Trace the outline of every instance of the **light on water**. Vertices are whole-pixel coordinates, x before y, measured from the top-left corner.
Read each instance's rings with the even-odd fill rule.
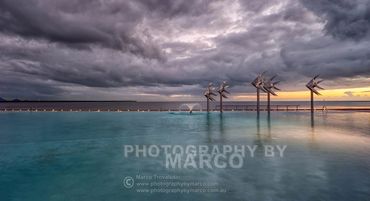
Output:
[[[258,120],[253,112],[242,112],[208,113],[196,111],[193,115],[179,115],[169,112],[133,112],[111,113],[107,112],[93,113],[86,112],[72,113],[45,112],[39,113],[0,113],[0,122],[2,128],[0,134],[0,184],[0,196],[6,200],[116,200],[152,200],[276,200],[367,200],[370,196],[370,113],[350,112],[342,112],[316,113],[313,123],[308,112],[276,112],[269,118],[262,113]],[[161,158],[124,158],[123,153],[123,145],[140,145],[260,145],[254,158],[247,158],[242,168],[206,169],[166,169]],[[174,193],[137,193],[137,186],[127,189],[122,183],[127,176],[134,177],[138,174],[146,176],[155,175],[167,175],[185,178],[192,181],[201,181],[214,182],[226,189],[225,193],[192,193],[180,196]],[[283,157],[263,157],[262,145],[288,145]],[[196,105],[186,105],[188,111],[198,109]]]

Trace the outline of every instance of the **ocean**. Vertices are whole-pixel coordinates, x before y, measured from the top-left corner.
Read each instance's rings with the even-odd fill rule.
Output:
[[[109,110],[136,111],[138,110],[143,111],[166,111],[170,110],[174,111],[179,110],[188,110],[187,106],[183,104],[200,104],[195,106],[194,105],[194,110],[205,110],[207,104],[203,101],[173,102],[134,102],[106,101],[102,102],[96,101],[75,101],[77,102],[69,101],[54,101],[52,102],[0,102],[0,111],[15,109],[18,110],[45,110],[49,111],[54,109],[58,111],[62,110],[67,111],[71,110],[76,111],[80,110],[85,111],[92,111],[101,110],[105,111]],[[352,108],[356,109],[361,108],[365,108],[370,109],[370,101],[315,101],[315,108],[319,109],[325,107],[329,109],[338,108]],[[271,101],[271,108],[283,110],[287,108],[293,110],[298,108],[301,109],[308,109],[310,102],[306,101]],[[223,106],[225,110],[254,110],[256,107],[256,102],[252,101],[225,101]],[[211,102],[210,107],[213,111],[219,109],[219,102]],[[261,109],[266,109],[267,102],[261,101]]]

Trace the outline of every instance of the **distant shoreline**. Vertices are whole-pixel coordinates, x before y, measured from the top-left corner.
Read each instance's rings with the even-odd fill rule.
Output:
[[[28,103],[38,103],[61,102],[137,102],[139,101],[131,100],[106,100],[102,101],[94,100],[8,100],[4,101],[0,101],[0,103],[23,103],[21,102]]]

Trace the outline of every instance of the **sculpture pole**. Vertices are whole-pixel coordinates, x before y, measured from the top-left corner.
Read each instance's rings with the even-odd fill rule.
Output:
[[[257,88],[257,114],[261,113],[260,112],[260,90],[261,89]]]
[[[311,99],[311,112],[313,115],[314,111],[314,96],[313,91],[310,91]]]
[[[260,112],[260,90],[264,91],[263,92],[268,92],[266,91],[265,91],[264,86],[264,76],[265,72],[262,72],[264,73],[258,75],[251,84],[255,87],[256,87],[257,91],[257,104],[256,108],[257,114],[258,116]]]
[[[270,114],[270,93],[267,93],[267,106],[268,114]]]
[[[220,94],[220,111],[222,114],[223,110],[223,102],[222,97],[223,99],[222,94]]]
[[[263,88],[266,91],[267,95],[267,107],[268,115],[270,115],[271,108],[271,104],[270,101],[271,95],[276,96],[277,96],[276,92],[273,90],[280,90],[276,85],[281,81],[277,81],[273,82],[273,81],[276,76],[276,75],[270,78],[271,79],[266,79],[264,83]]]
[[[310,106],[311,114],[315,113],[314,112],[314,94],[318,95],[322,95],[314,88],[323,89],[325,89],[319,86],[319,84],[324,80],[318,80],[319,75],[317,75],[307,83],[306,86],[310,91],[311,92],[310,95],[311,96],[310,99],[311,103],[310,104],[311,108]]]
[[[229,86],[226,81],[223,81],[220,86],[218,90],[218,92],[220,96],[220,113],[224,112],[223,111],[223,98],[229,98],[225,95],[227,94],[229,94],[231,93],[227,91],[227,89]]]
[[[207,99],[207,111],[209,114],[210,110],[210,106],[209,108],[210,101],[212,101],[216,100],[212,97],[217,95],[213,92],[214,90],[212,86],[212,83],[209,83],[207,88],[205,92],[204,91],[204,95]]]
[[[209,99],[207,99],[207,112],[209,112]]]

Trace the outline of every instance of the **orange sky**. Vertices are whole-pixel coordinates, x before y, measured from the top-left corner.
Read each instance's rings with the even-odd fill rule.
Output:
[[[324,90],[320,90],[321,95],[323,96],[315,96],[316,100],[338,100],[336,101],[345,100],[362,100],[369,101],[370,99],[370,87],[363,87],[359,88],[352,88],[338,89]],[[303,91],[282,92],[278,92],[278,96],[274,97],[272,97],[272,101],[275,100],[285,101],[293,100],[291,101],[298,100],[308,100],[310,96],[310,92],[307,90]],[[238,101],[249,100],[254,100],[255,98],[255,94],[253,94],[247,93],[249,94],[244,94],[236,95],[232,96],[232,100]]]

